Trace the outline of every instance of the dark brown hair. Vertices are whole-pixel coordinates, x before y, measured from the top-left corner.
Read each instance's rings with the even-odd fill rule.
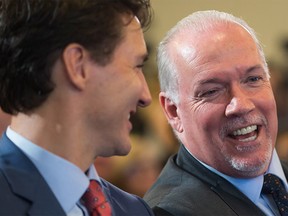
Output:
[[[20,112],[25,112],[37,107],[46,100],[49,94],[53,90],[54,86],[51,80],[51,68],[62,53],[66,46],[72,43],[79,43],[89,51],[93,59],[98,63],[104,65],[109,62],[116,47],[121,42],[123,26],[129,23],[123,23],[123,14],[131,15],[131,20],[135,15],[139,20],[143,29],[149,26],[151,19],[151,10],[149,0],[0,0],[0,105],[3,110],[8,113],[13,114]]]

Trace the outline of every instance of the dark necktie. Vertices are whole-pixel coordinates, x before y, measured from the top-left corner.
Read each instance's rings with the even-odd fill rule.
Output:
[[[112,212],[111,207],[104,194],[100,185],[97,181],[93,180],[91,180],[89,186],[87,190],[84,194],[81,199],[83,203],[83,204],[87,209],[89,213],[89,215],[94,216],[111,216],[112,214]]]
[[[271,194],[278,208],[281,215],[284,216],[288,216],[288,194],[285,188],[280,179],[276,176],[272,174],[266,174],[264,177],[264,182],[263,184],[262,193],[267,194]]]

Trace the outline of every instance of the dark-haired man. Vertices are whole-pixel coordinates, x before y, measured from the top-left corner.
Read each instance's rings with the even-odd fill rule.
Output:
[[[0,142],[0,215],[152,215],[150,209],[139,197],[126,193],[99,177],[93,165],[96,156],[126,155],[130,149],[129,131],[133,128],[128,118],[135,113],[137,106],[142,107],[149,105],[151,98],[142,70],[143,63],[148,56],[143,36],[142,27],[146,27],[150,20],[150,6],[148,0],[23,0],[17,1],[0,0],[0,106],[6,112],[13,115],[12,122]]]

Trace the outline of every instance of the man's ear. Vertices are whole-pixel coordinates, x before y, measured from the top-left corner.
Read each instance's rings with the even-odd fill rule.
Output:
[[[64,50],[62,55],[63,61],[64,66],[66,69],[67,76],[72,85],[80,90],[84,88],[86,83],[87,76],[87,72],[85,69],[85,62],[87,62],[88,56],[89,58],[87,51],[80,45],[76,43],[72,43],[67,46]]]
[[[160,92],[159,97],[160,104],[169,123],[173,129],[180,133],[184,131],[183,130],[181,119],[178,113],[178,106],[167,96],[165,92]]]

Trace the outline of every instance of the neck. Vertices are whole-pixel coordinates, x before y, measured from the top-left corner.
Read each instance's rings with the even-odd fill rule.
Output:
[[[18,133],[35,144],[43,148],[48,151],[53,153],[73,163],[77,166],[85,172],[93,162],[95,158],[94,151],[90,149],[85,148],[85,135],[82,131],[81,127],[81,123],[76,121],[68,121],[68,119],[62,117],[64,113],[60,114],[44,115],[36,112],[28,115],[20,113],[16,116],[12,117],[11,128]]]

